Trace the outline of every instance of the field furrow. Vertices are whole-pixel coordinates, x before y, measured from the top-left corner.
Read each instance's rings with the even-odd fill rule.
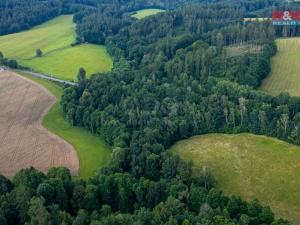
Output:
[[[0,97],[1,95],[0,105],[0,173],[10,177],[21,169],[30,167],[32,166],[45,172],[51,167],[62,166],[70,168],[72,175],[78,175],[79,171],[79,162],[77,154],[72,146],[60,138],[52,134],[41,126],[42,120],[44,115],[55,102],[55,97],[50,94],[47,90],[29,80],[23,78],[11,72],[3,71],[0,74]]]

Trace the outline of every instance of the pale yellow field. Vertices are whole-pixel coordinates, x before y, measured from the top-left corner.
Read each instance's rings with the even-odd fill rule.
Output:
[[[264,205],[269,205],[276,214],[278,216],[288,219],[296,225],[300,220],[300,147],[273,138],[248,134],[229,135],[225,134],[209,134],[194,137],[186,140],[180,141],[171,148],[172,152],[181,156],[185,160],[194,162],[194,174],[201,174],[204,166],[210,167],[215,178],[217,187],[222,189],[228,195],[235,195],[240,196],[245,200],[250,201],[257,197]]]
[[[276,56],[272,60],[272,69],[271,73],[262,83],[260,89],[269,93],[273,95],[277,95],[283,92],[287,92],[291,95],[296,96],[300,96],[300,38],[288,38],[284,39],[278,39],[276,42],[278,47],[278,51]]]

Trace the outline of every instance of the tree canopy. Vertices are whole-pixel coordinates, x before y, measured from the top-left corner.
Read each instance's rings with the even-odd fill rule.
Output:
[[[190,224],[288,225],[288,221],[275,218],[270,208],[263,206],[256,200],[247,203],[239,197],[228,197],[215,187],[213,176],[209,168],[205,168],[202,174],[192,174],[192,165],[169,153],[168,148],[178,140],[196,135],[214,132],[236,133],[247,132],[272,136],[300,145],[300,99],[284,93],[275,98],[256,89],[270,72],[270,61],[277,51],[274,40],[281,32],[273,28],[269,21],[244,24],[241,20],[244,15],[267,9],[273,5],[272,0],[232,0],[226,1],[184,0],[165,1],[161,0],[96,0],[28,1],[29,10],[18,16],[18,6],[25,1],[16,0],[0,3],[0,10],[7,12],[8,6],[12,8],[11,22],[5,28],[4,16],[0,15],[0,27],[3,34],[26,29],[50,17],[65,13],[75,13],[74,21],[77,25],[78,43],[87,42],[105,44],[114,59],[114,68],[112,72],[94,75],[88,80],[82,67],[78,73],[79,86],[65,88],[61,103],[65,117],[72,125],[79,126],[103,137],[113,150],[111,163],[87,181],[72,179],[68,170],[63,168],[53,168],[45,175],[32,168],[21,170],[11,181],[0,176],[0,223],[4,225],[21,224],[78,224],[82,225],[113,224],[186,225]],[[163,8],[168,11],[139,21],[129,16],[133,11],[149,7]],[[249,45],[258,49],[231,56],[228,53],[228,46]],[[50,8],[41,15],[31,10],[40,12],[45,7]],[[22,26],[22,19],[27,21],[28,26]],[[2,57],[1,62],[8,63],[8,59]],[[13,28],[15,22],[21,27]],[[33,17],[29,19],[30,11]]]

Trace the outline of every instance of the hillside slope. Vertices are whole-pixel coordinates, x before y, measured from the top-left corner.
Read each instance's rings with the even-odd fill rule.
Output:
[[[2,36],[0,36],[0,49],[7,58],[15,59],[22,65],[31,68],[36,71],[55,76],[62,79],[69,80],[74,80],[80,67],[84,67],[88,75],[99,72],[103,72],[110,71],[113,63],[111,58],[104,46],[87,44],[71,47],[71,44],[75,42],[76,39],[75,26],[72,19],[73,15],[66,15],[55,18],[28,31]],[[36,57],[36,49],[41,49],[43,53],[43,57]]]
[[[276,42],[278,47],[278,51],[276,56],[272,60],[272,69],[271,73],[263,82],[260,89],[269,93],[273,95],[277,95],[283,92],[287,92],[294,96],[300,96],[300,38],[288,38],[286,39],[278,39]]]
[[[295,223],[300,221],[300,202],[299,204],[300,194],[299,190],[300,182],[300,147],[295,146],[278,140],[277,139],[249,134],[230,135],[222,134],[210,134],[208,135],[198,136],[185,140],[179,142],[171,148],[172,153],[180,155],[185,160],[191,160],[194,164],[194,172],[200,175],[204,166],[210,167],[216,179],[217,186],[223,190],[226,194],[242,196],[245,200],[259,199],[264,205],[270,205],[276,214],[289,219]]]
[[[6,57],[11,58],[18,59],[27,59],[35,56],[35,50],[38,48],[42,49],[44,54],[57,49],[63,48],[70,45],[74,42],[76,37],[75,30],[75,25],[72,21],[72,15],[68,15],[66,16],[61,16],[35,27],[28,31],[13,34],[2,36],[0,36],[0,51],[2,51]]]

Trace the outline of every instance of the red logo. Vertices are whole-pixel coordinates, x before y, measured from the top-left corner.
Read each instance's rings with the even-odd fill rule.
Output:
[[[282,20],[287,21],[296,20],[300,20],[300,11],[273,11],[272,14],[272,20]]]

